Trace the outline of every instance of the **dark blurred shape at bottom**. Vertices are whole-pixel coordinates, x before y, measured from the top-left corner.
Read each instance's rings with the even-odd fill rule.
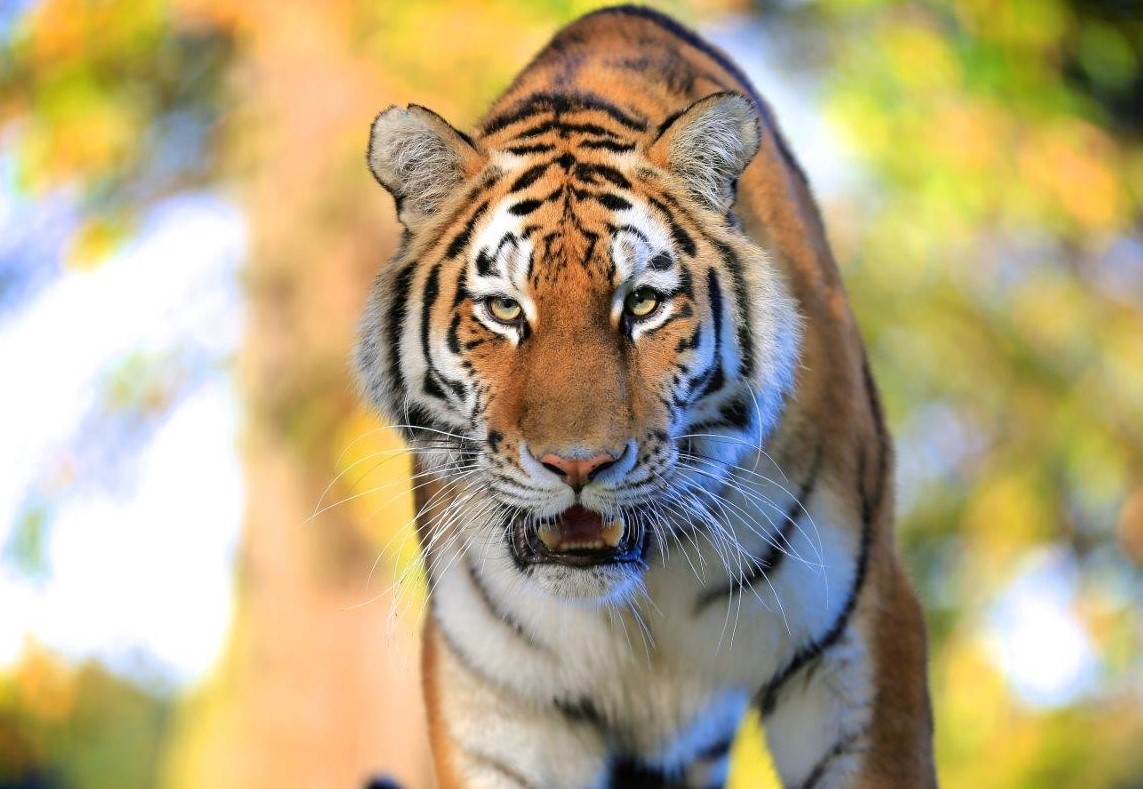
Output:
[[[375,776],[368,780],[365,789],[401,789],[400,785],[395,781],[389,778],[382,776]]]

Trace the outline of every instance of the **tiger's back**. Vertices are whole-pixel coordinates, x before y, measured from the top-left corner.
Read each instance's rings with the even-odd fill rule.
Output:
[[[892,451],[861,342],[806,181],[763,103],[737,68],[704,41],[659,13],[627,6],[591,14],[562,30],[498,100],[471,139],[421,108],[383,113],[375,126],[369,163],[395,198],[408,232],[398,257],[382,272],[364,323],[357,361],[366,393],[419,448],[419,531],[432,585],[432,611],[424,635],[425,682],[439,779],[444,786],[721,786],[730,739],[749,704],[761,708],[778,771],[788,785],[919,786],[934,785],[923,626],[918,605],[896,555],[891,494]]]

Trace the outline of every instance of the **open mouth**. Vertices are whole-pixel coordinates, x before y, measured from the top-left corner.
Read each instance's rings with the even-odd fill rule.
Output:
[[[631,528],[621,515],[606,516],[576,504],[554,518],[537,523],[522,521],[516,523],[512,531],[512,547],[520,561],[531,563],[556,563],[579,567],[642,561],[645,552],[646,534],[637,534],[638,529]]]

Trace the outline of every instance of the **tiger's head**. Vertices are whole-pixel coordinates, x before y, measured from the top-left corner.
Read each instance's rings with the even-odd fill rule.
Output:
[[[737,181],[758,150],[760,135],[755,105],[741,94],[723,93],[706,97],[658,127],[598,99],[540,96],[487,120],[475,141],[417,105],[383,111],[373,124],[367,161],[375,177],[394,197],[405,229],[399,251],[377,278],[361,326],[356,362],[365,397],[401,430],[430,473],[440,476],[451,502],[422,537],[426,552],[448,544],[484,554],[477,561],[500,560],[546,591],[561,597],[617,599],[636,588],[653,553],[667,551],[681,529],[703,528],[729,470],[745,452],[758,450],[773,429],[793,383],[800,333],[795,301],[766,253],[739,230],[733,212]]]

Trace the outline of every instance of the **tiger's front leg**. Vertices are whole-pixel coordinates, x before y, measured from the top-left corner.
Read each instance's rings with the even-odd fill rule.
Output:
[[[926,789],[937,786],[931,745],[932,725],[925,684],[925,647],[919,606],[898,563],[892,561],[872,571],[867,583],[876,588],[872,594],[863,595],[846,627],[817,641],[800,653],[755,699],[763,717],[770,751],[785,788],[843,787],[857,789]]]
[[[573,725],[553,707],[542,709],[497,685],[467,664],[461,654],[452,647],[432,617],[428,618],[423,635],[423,673],[433,755],[439,789],[584,789],[608,786],[609,754],[601,736],[589,727]]]

